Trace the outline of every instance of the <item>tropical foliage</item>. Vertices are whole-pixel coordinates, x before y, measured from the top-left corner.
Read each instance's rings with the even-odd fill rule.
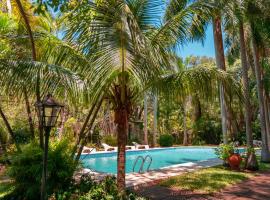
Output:
[[[79,160],[84,146],[94,146],[99,150],[102,142],[118,146],[117,189],[121,194],[125,194],[125,167],[126,145],[133,142],[164,146],[171,146],[175,144],[192,145],[216,144],[234,142],[253,148],[253,139],[262,140],[262,161],[270,163],[269,66],[269,13],[270,5],[267,1],[237,0],[222,1],[214,0],[171,0],[166,2],[159,0],[142,0],[46,1],[9,0],[0,2],[0,85],[1,89],[0,116],[0,154],[4,155],[3,162],[11,164],[10,175],[15,181],[16,191],[24,197],[31,196],[38,188],[42,170],[37,166],[44,151],[44,136],[41,118],[35,114],[34,104],[41,101],[47,94],[51,94],[66,105],[60,115],[60,122],[51,132],[50,140],[57,142],[67,138],[72,150],[68,151],[60,145],[49,148],[49,159],[48,194],[53,195],[60,191],[64,193],[76,167],[80,164]],[[178,49],[190,42],[204,42],[208,28],[213,28],[213,37],[216,59],[205,56],[189,56],[182,59]],[[108,198],[116,192],[116,188],[109,189],[106,181],[95,189],[84,192],[82,199]],[[49,163],[55,158],[63,172],[59,174],[51,173],[56,166]],[[64,177],[63,185],[58,185],[59,179]],[[32,186],[26,187],[33,182],[37,183]],[[256,158],[251,151],[252,158]],[[29,173],[31,178],[27,179]]]

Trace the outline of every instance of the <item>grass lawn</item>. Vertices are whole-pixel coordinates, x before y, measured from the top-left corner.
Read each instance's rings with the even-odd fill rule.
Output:
[[[190,190],[199,193],[210,194],[218,191],[229,185],[231,185],[242,181],[252,177],[256,175],[256,173],[252,173],[232,171],[226,169],[222,166],[214,167],[203,169],[193,172],[186,173],[182,175],[170,178],[161,182],[160,185],[163,186],[178,189]],[[270,170],[270,164],[260,163],[260,171]]]

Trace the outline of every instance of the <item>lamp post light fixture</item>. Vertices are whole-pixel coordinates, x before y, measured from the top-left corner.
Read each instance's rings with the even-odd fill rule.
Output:
[[[41,200],[45,200],[47,199],[46,190],[47,170],[48,150],[49,138],[51,129],[56,126],[57,120],[61,110],[64,106],[56,101],[52,96],[53,95],[49,94],[40,102],[35,103],[36,110],[38,115],[45,133],[45,142],[44,146],[42,175],[41,186]]]

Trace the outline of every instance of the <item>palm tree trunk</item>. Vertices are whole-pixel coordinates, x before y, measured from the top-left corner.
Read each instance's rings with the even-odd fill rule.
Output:
[[[5,115],[0,105],[0,114],[8,131],[12,139],[13,140],[18,151],[21,152],[21,148],[20,148],[19,144],[17,144],[16,140],[15,135],[8,121],[8,120]]]
[[[243,23],[241,20],[239,23],[239,31],[240,41],[241,61],[243,73],[243,81],[244,99],[245,114],[246,134],[246,138],[247,146],[253,147],[252,129],[251,124],[251,108],[249,91],[249,87],[248,70],[248,65],[246,51],[245,39]]]
[[[58,138],[61,140],[63,134],[65,123],[67,120],[68,113],[66,108],[65,110],[65,106],[62,110],[61,115],[61,119],[60,126],[58,132]]]
[[[184,132],[183,145],[186,146],[188,145],[188,137],[187,128],[187,124],[186,123],[187,119],[185,118],[187,118],[186,114],[187,116],[186,108],[186,104],[184,104],[183,112],[184,110],[183,115],[183,126]]]
[[[128,109],[126,106],[122,106],[122,107],[116,109],[115,112],[115,122],[117,126],[117,137],[118,145],[117,164],[118,162],[117,169],[117,181],[118,191],[120,192],[124,192],[125,188],[125,170],[126,152],[126,148],[125,150],[127,140],[128,128]]]
[[[148,137],[147,122],[147,109],[148,111],[147,104],[147,96],[148,95],[144,94],[144,144],[146,144],[147,146],[148,142]]]
[[[213,19],[213,27],[214,41],[215,47],[216,63],[218,67],[219,68],[225,71],[226,69],[225,64],[225,60],[223,42],[222,35],[221,18],[220,14],[217,14]],[[227,128],[227,121],[226,110],[225,93],[224,88],[222,84],[220,84],[220,97],[221,109],[222,129],[223,139],[223,143],[226,144],[228,143]]]
[[[259,106],[260,113],[261,133],[262,141],[261,160],[264,162],[270,162],[270,152],[268,147],[267,138],[266,126],[265,115],[264,101],[263,92],[263,88],[261,74],[261,68],[259,58],[259,54],[257,44],[254,38],[252,36],[252,50],[254,59],[254,63],[256,79],[258,96]]]
[[[155,148],[155,146],[157,142],[157,133],[158,135],[157,130],[157,126],[158,122],[157,115],[158,103],[158,99],[157,95],[154,95],[154,100],[153,104],[154,110],[153,112],[154,116],[154,125],[153,130],[154,128],[153,133],[153,145]]]
[[[30,105],[29,99],[26,89],[24,88],[23,94],[24,92],[24,97],[26,108],[28,120],[30,133],[31,133],[31,138],[34,139],[35,137],[34,130],[34,126],[32,116]]]
[[[269,152],[270,150],[270,119],[269,112],[270,114],[269,105],[269,98],[265,90],[265,87],[263,91],[264,101],[265,115],[266,127],[266,131],[267,141]]]
[[[12,12],[12,9],[11,0],[7,0],[6,2],[7,6],[8,15],[11,16]]]

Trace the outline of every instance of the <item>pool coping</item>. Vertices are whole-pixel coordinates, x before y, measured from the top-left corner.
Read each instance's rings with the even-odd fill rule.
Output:
[[[136,173],[134,172],[126,174],[126,187],[130,189],[137,189],[146,185],[156,184],[162,180],[175,176],[177,176],[187,172],[191,172],[200,169],[221,165],[223,162],[221,159],[217,158],[213,158],[211,159],[198,161],[196,162],[190,162],[179,164],[172,165],[158,169],[142,173]],[[86,174],[89,175],[98,181],[103,179],[108,176],[116,176],[115,174],[96,172],[91,170],[87,168],[83,168],[81,172],[78,174],[82,175]]]

